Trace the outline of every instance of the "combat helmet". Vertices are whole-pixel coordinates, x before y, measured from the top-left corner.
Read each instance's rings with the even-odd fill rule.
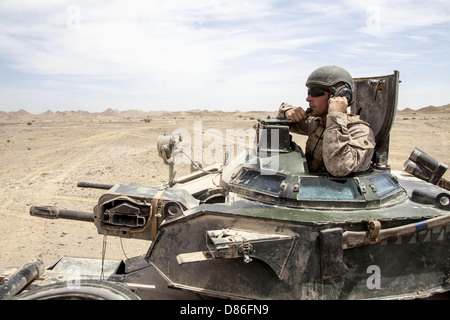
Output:
[[[354,104],[354,93],[355,87],[353,79],[351,75],[344,69],[340,67],[334,66],[325,66],[318,68],[311,73],[306,82],[307,88],[316,86],[330,89],[331,95],[334,96],[347,96],[349,105]],[[346,94],[342,93],[346,92]]]

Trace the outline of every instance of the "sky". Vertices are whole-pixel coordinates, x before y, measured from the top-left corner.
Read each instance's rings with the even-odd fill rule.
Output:
[[[17,111],[22,109],[35,114],[47,111],[82,110],[99,113],[109,108],[120,110],[138,109],[145,111],[178,111],[195,109],[233,111],[275,111],[283,101],[299,106],[307,106],[305,82],[312,70],[325,65],[336,65],[344,68],[354,77],[380,76],[400,72],[398,109],[410,108],[417,109],[431,105],[440,106],[450,103],[450,1],[376,0],[367,1],[353,0],[329,1],[206,0],[118,1],[0,0],[0,111]]]

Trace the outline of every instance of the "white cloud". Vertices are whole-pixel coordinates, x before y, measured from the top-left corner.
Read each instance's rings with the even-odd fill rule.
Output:
[[[412,0],[400,0],[396,1],[380,0],[365,1],[363,0],[346,0],[346,5],[354,10],[359,10],[365,18],[365,25],[360,27],[359,30],[373,36],[382,37],[401,32],[416,30],[419,28],[428,27],[450,22],[450,2],[443,0],[422,1]]]
[[[72,6],[53,8],[51,11],[37,8],[34,19],[28,24],[15,24],[11,27],[5,22],[2,34],[2,49],[12,57],[17,68],[40,74],[94,74],[104,71],[108,74],[115,71],[123,72],[123,66],[132,72],[155,70],[173,70],[202,73],[203,69],[210,70],[222,60],[233,59],[267,49],[280,48],[287,50],[324,41],[323,37],[309,38],[300,34],[295,37],[290,29],[278,30],[284,22],[277,22],[273,26],[260,24],[266,16],[270,18],[272,11],[265,2],[240,1],[239,3],[226,1],[155,1],[140,3],[118,1],[104,7],[87,2],[76,7],[80,10],[71,10]],[[256,23],[257,27],[253,28],[251,23]]]
[[[195,107],[211,106],[217,103],[223,106],[252,105],[271,107],[276,100],[293,99],[304,102],[303,84],[310,71],[323,64],[337,64],[349,69],[356,76],[374,75],[402,67],[421,69],[429,65],[442,72],[435,62],[449,52],[447,30],[450,12],[448,1],[365,1],[349,0],[331,3],[319,0],[314,2],[197,0],[141,1],[136,0],[99,2],[85,1],[4,1],[0,2],[0,68],[21,72],[20,76],[30,76],[27,81],[13,83],[0,79],[0,87],[3,91],[3,106],[25,100],[13,95],[14,91],[24,93],[28,89],[42,100],[41,105],[69,108],[73,105],[83,103],[103,109],[109,100],[118,107],[127,101],[150,106],[183,104]],[[439,50],[433,47],[436,35],[440,37]],[[428,63],[424,55],[432,57]],[[31,99],[26,105],[32,105]]]

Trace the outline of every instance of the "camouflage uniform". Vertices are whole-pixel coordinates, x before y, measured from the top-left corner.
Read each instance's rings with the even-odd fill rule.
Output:
[[[304,121],[298,122],[291,126],[290,131],[296,133],[308,136],[305,150],[307,157],[310,172],[327,172],[335,176],[345,176],[352,172],[360,172],[365,171],[370,168],[372,157],[374,152],[375,140],[373,132],[368,124],[358,118],[360,117],[339,112],[332,112],[327,115],[326,128],[322,122],[321,117],[310,117]],[[285,112],[294,107],[284,102],[280,107],[277,118],[285,118]]]

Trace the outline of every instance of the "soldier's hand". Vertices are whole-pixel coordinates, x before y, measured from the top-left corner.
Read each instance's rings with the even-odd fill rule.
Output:
[[[286,118],[291,120],[295,122],[298,122],[307,119],[309,116],[302,108],[298,107],[297,108],[293,108],[286,111],[285,114]]]
[[[348,103],[347,98],[343,97],[336,97],[329,99],[328,104],[329,104],[328,111],[329,112],[335,111],[345,113],[347,112]]]

